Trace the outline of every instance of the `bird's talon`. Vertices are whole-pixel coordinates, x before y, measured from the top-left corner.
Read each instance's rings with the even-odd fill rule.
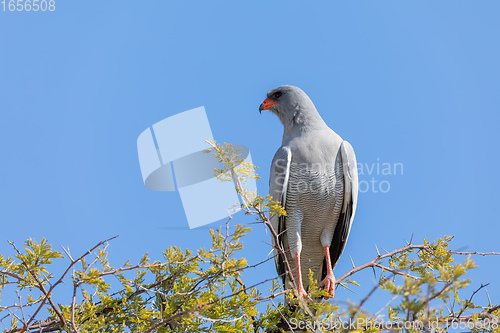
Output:
[[[302,288],[299,288],[298,292],[298,296],[302,298],[307,298],[307,296],[308,296],[306,291]]]
[[[332,298],[334,297],[335,289],[335,282],[336,282],[334,277],[332,274],[331,276],[327,275],[325,278],[325,279],[322,280],[320,285],[327,291],[330,297],[328,298]]]

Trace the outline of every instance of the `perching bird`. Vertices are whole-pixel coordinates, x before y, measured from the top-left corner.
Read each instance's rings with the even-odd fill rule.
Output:
[[[326,125],[309,97],[299,87],[284,85],[268,92],[267,97],[260,106],[259,111],[269,110],[278,116],[284,127],[282,145],[275,154],[271,167],[270,178],[270,193],[274,201],[279,201],[287,213],[279,218],[275,213],[271,218],[271,223],[285,252],[297,286],[299,296],[307,297],[309,268],[314,273],[314,277],[327,291],[332,298],[335,290],[335,279],[333,271],[345,247],[353,220],[357,204],[358,188],[358,179],[356,159],[352,146]],[[275,262],[278,274],[282,277],[284,286],[290,283],[283,259],[279,254],[274,243]]]

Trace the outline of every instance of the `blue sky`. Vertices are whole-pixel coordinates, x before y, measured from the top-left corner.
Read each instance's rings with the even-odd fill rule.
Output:
[[[258,114],[258,108],[268,90],[283,84],[297,85],[309,94],[327,124],[353,145],[359,162],[369,166],[402,163],[403,173],[361,175],[359,180],[391,183],[388,193],[369,191],[360,194],[357,214],[345,253],[336,268],[337,276],[351,267],[347,253],[360,265],[376,255],[374,243],[389,250],[399,247],[414,234],[415,243],[449,234],[456,235],[452,248],[482,251],[499,251],[497,206],[499,181],[498,162],[500,87],[499,2],[495,0],[323,1],[147,1],[56,1],[55,12],[0,12],[0,253],[12,254],[6,240],[20,244],[30,237],[68,246],[74,254],[81,253],[101,240],[119,234],[109,248],[114,265],[121,265],[126,259],[137,260],[147,251],[154,257],[171,245],[192,249],[209,245],[208,228],[189,230],[178,192],[152,192],[143,185],[136,150],[136,138],[147,127],[167,117],[204,105],[216,140],[248,146],[262,178],[258,183],[259,192],[266,195],[270,162],[281,142],[282,126],[271,113]],[[471,272],[472,290],[489,281],[490,296],[500,296],[499,258],[476,258],[481,267]],[[269,253],[268,238],[262,226],[255,226],[242,254],[252,263],[262,260]],[[365,285],[354,294],[338,290],[338,299],[360,299],[372,285],[371,271],[356,279]],[[251,282],[275,274],[272,262],[247,274]],[[253,222],[240,214],[235,216],[234,223]]]

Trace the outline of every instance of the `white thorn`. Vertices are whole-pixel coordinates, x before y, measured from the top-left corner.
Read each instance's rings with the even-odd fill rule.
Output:
[[[355,265],[349,252],[348,256],[349,255],[353,268],[355,268]]]

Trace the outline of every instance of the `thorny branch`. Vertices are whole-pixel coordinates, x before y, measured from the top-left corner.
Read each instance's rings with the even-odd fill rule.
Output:
[[[378,261],[395,256],[397,254],[408,251],[414,249],[427,250],[429,246],[423,245],[413,245],[409,244],[404,247],[382,255],[380,253],[373,259],[367,263],[354,268],[349,271],[340,277],[335,280],[337,284],[341,282],[350,276],[358,272],[367,268],[373,267],[377,267],[386,270],[395,274],[404,275],[417,279],[419,277],[412,276],[389,268],[377,263]]]
[[[43,281],[23,262],[24,266],[37,283],[37,287],[44,295],[39,299],[23,305],[19,296],[19,305],[0,307],[0,311],[5,308],[24,325],[10,332],[46,332],[55,331],[68,326],[64,317],[52,300],[51,296],[54,288],[60,284],[73,266],[101,245],[105,244],[118,236],[102,241],[77,259],[73,259],[68,251],[64,249],[70,260],[70,264],[58,280],[46,291]],[[165,297],[184,296],[188,297],[203,290],[212,284],[221,274],[242,271],[259,266],[275,258],[273,256],[252,265],[248,265],[235,269],[224,269],[224,262],[227,258],[225,251],[229,235],[228,224],[226,224],[226,236],[223,240],[224,244],[222,249],[212,250],[207,253],[222,251],[222,269],[211,277],[201,279],[186,292],[180,293],[165,294],[155,288],[169,281],[174,281],[182,271],[180,270],[160,280],[148,285],[142,285],[132,282],[137,289],[129,294],[128,297],[136,296],[145,293],[151,293]],[[202,312],[217,303],[242,293],[249,295],[248,291],[275,278],[269,278],[247,287],[239,277],[235,281],[242,287],[228,295],[223,295],[212,301],[203,303],[181,311],[185,301],[174,310],[169,317],[160,319],[154,318],[150,319],[153,325],[142,333],[152,332],[163,325],[173,323],[178,319],[190,316],[194,316],[209,322],[236,322],[245,316],[241,316],[231,319],[215,319],[204,316]],[[245,211],[254,213],[269,229],[274,241],[274,247],[284,260],[287,274],[295,290],[295,281],[284,251],[266,213],[258,204],[254,204],[247,196],[232,160],[221,151],[215,143],[209,142],[222,158],[224,163],[228,166],[236,187],[244,202],[243,207]],[[336,284],[341,284],[349,277],[358,272],[367,268],[376,268],[398,275],[417,280],[422,278],[408,273],[402,269],[392,268],[382,264],[382,260],[391,258],[399,254],[415,250],[426,251],[432,251],[428,244],[414,245],[409,241],[406,246],[396,250],[382,254],[377,250],[377,256],[369,262],[356,267],[351,257],[353,268],[336,280]],[[115,275],[119,273],[136,269],[145,269],[174,264],[187,264],[192,261],[199,259],[200,254],[183,261],[144,265],[129,266],[98,273],[100,277]],[[450,311],[450,318],[460,321],[473,321],[473,315],[464,315],[474,296],[488,285],[481,285],[461,307],[460,311],[456,315]],[[59,319],[41,323],[32,324],[36,316],[48,301]],[[289,329],[293,331],[289,322],[273,301],[277,297],[284,295],[291,290],[283,290],[267,296],[263,296],[252,294],[251,298],[256,301],[270,301],[279,313]],[[79,332],[75,317],[77,312],[76,295],[80,282],[74,280],[69,323],[75,332]],[[380,286],[378,283],[360,302],[354,309],[351,319],[357,314]],[[9,277],[25,284],[30,284],[27,280],[16,273],[0,270],[0,277]],[[447,250],[448,254],[467,255],[500,255],[500,252],[468,252]],[[426,304],[442,295],[451,284],[446,281],[444,287],[431,295],[426,300]],[[38,304],[37,309],[26,323],[24,307]],[[481,313],[481,316],[487,316],[499,309],[498,305],[490,306]],[[399,295],[395,295],[380,311],[374,314],[376,318]],[[9,309],[14,308],[21,311],[22,319]],[[315,318],[307,306],[303,307],[311,318]],[[254,331],[257,332],[256,318],[252,316],[254,324]],[[105,315],[106,307],[99,312]],[[15,245],[11,243],[16,251],[20,254]],[[407,318],[411,320],[409,311]],[[300,300],[303,305],[305,300]],[[385,327],[382,323],[379,327]],[[111,297],[116,296],[115,292]]]
[[[353,274],[369,267],[375,267],[396,274],[418,279],[418,277],[404,273],[380,264],[381,260],[389,258],[403,252],[416,249],[427,251],[431,250],[428,245],[415,245],[409,244],[401,248],[384,254],[379,254],[372,260],[362,265],[355,267],[336,280],[339,284]],[[162,325],[172,322],[179,318],[194,314],[197,316],[202,311],[208,307],[227,298],[233,297],[239,293],[246,293],[257,286],[268,282],[273,279],[267,279],[248,287],[240,280],[241,289],[236,292],[217,299],[194,308],[177,312],[168,317],[157,322],[144,333],[151,332]],[[54,321],[29,325],[30,321],[18,329],[13,331],[27,331],[40,330],[45,332],[53,330],[63,324],[62,320]],[[76,283],[73,289],[73,296],[71,306],[71,326],[76,333],[78,331],[75,321],[76,289],[78,286]],[[94,247],[85,254],[76,260],[72,260],[70,265],[61,278],[47,292],[42,300],[47,300],[48,296],[57,284],[61,283],[63,278],[72,266],[86,255],[92,252],[97,247]],[[138,294],[145,292],[156,292],[152,289],[157,286],[172,278],[174,276],[169,276],[164,279],[142,288],[133,293]],[[285,294],[288,290],[284,290],[267,296],[257,296],[253,299],[259,301],[272,300],[277,297]],[[465,307],[461,312],[454,316],[455,320],[469,321],[472,317],[462,315],[465,310]],[[255,264],[247,264],[243,268],[237,269],[243,271],[249,268],[256,267],[272,259],[272,257]],[[361,302],[356,309],[361,309],[364,304],[378,287],[378,284],[372,290]],[[130,270],[130,267],[123,268],[101,273],[104,276],[112,272],[116,273],[122,271]],[[145,268],[165,265],[166,263],[146,265],[138,265],[133,267],[141,267]],[[429,298],[429,300],[436,298],[446,289],[447,284],[442,289]],[[469,300],[470,303],[474,295],[486,286],[483,285],[473,293]],[[195,259],[198,255],[177,263],[186,263]],[[485,313],[491,313],[499,308],[496,306],[488,309]],[[203,288],[203,286],[198,288],[194,287],[193,292]],[[13,276],[19,280],[19,276]],[[98,243],[101,245],[106,241]],[[32,321],[35,316],[31,316]],[[388,306],[388,303],[384,308]]]
[[[63,315],[54,303],[51,297],[51,292],[56,285],[62,281],[63,276],[56,284],[52,285],[48,292],[45,288],[42,282],[39,278],[29,267],[25,262],[21,260],[21,262],[25,268],[31,275],[34,278],[38,285],[38,289],[45,295],[41,302],[38,309],[32,317],[25,324],[21,332],[22,333],[24,332],[38,312],[43,306],[45,301],[47,300],[52,308],[59,318],[64,327],[68,326],[67,325]],[[14,243],[9,241],[9,244],[13,247],[21,258],[21,252],[17,248]]]

